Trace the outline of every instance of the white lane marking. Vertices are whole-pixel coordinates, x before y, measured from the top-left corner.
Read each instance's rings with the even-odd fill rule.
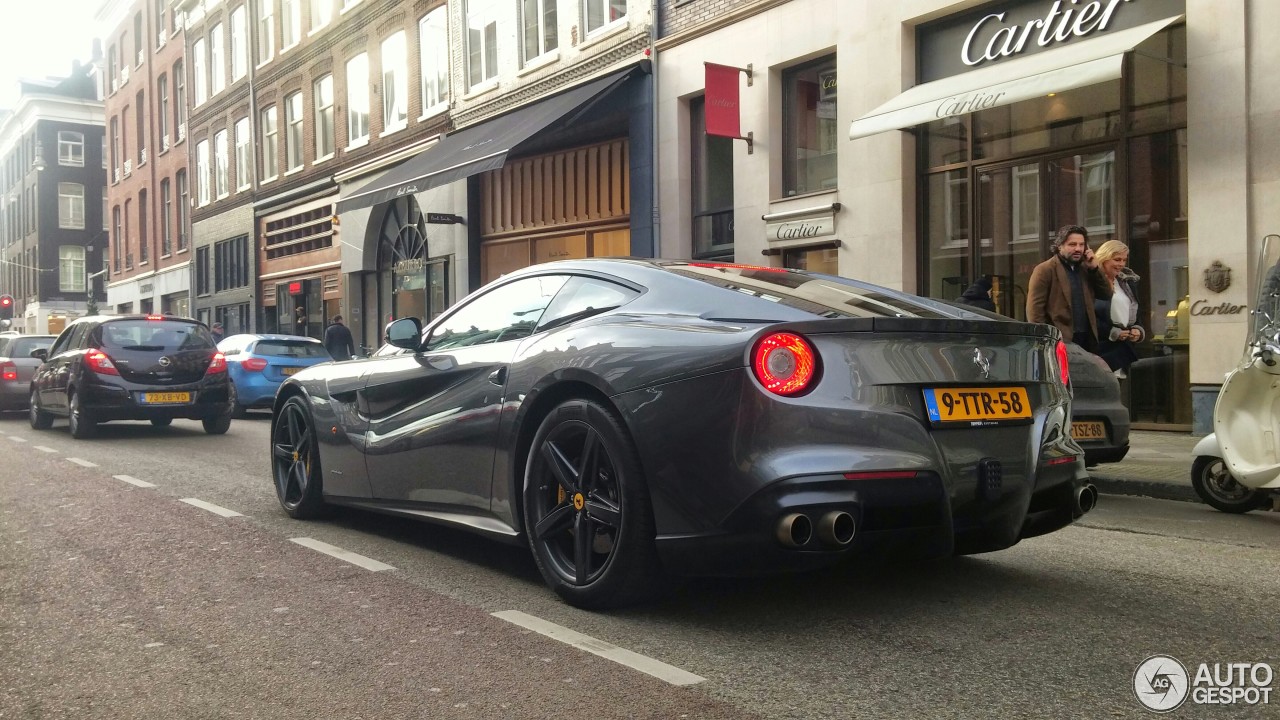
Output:
[[[114,478],[132,485],[143,488],[152,488],[156,486],[151,483],[137,479],[127,475],[115,475]]]
[[[48,453],[56,453],[57,449],[46,446],[40,445],[35,445],[34,448],[40,451]]]
[[[381,562],[308,537],[301,537],[297,538],[289,538],[292,542],[358,566],[374,572],[390,570],[395,570],[395,567]]]
[[[239,517],[244,516],[240,513],[196,498],[183,498],[180,501],[224,517]]]
[[[674,685],[686,686],[704,682],[704,678],[657,660],[611,644],[519,611],[493,612],[494,616],[543,635],[647,674]]]
[[[83,467],[89,468],[100,467],[95,463],[89,461],[78,458],[72,457],[68,457],[67,460],[75,464],[79,465]]]
[[[25,438],[18,436],[8,436],[8,439],[15,442],[28,442]]]

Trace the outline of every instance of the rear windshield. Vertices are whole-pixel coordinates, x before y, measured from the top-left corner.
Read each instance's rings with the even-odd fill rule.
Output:
[[[260,340],[254,348],[253,353],[258,355],[303,358],[329,357],[328,353],[322,344],[314,342],[279,340]]]
[[[674,273],[710,284],[827,318],[872,318],[876,317],[951,318],[955,315],[931,303],[919,302],[841,278],[778,269],[728,264],[691,263],[686,265],[670,265],[667,269]]]
[[[50,337],[33,337],[31,338],[17,338],[9,339],[9,344],[0,349],[0,355],[12,358],[29,358],[32,351],[39,349],[48,349],[55,338]]]
[[[118,320],[105,323],[100,328],[102,348],[135,351],[170,352],[192,350],[212,350],[214,346],[213,338],[204,326],[195,323],[160,320]]]

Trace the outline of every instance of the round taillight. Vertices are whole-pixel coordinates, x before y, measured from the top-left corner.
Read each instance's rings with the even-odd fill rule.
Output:
[[[767,390],[778,395],[793,395],[806,390],[816,375],[816,354],[808,341],[796,334],[783,332],[766,336],[756,346],[753,361],[753,367],[756,377]]]
[[[1059,368],[1061,381],[1064,386],[1068,386],[1070,377],[1068,350],[1065,342],[1060,340],[1057,344],[1056,349],[1056,355]]]

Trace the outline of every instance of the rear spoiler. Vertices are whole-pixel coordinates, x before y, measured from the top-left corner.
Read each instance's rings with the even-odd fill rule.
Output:
[[[784,329],[804,334],[862,333],[982,334],[992,334],[1056,339],[1060,339],[1060,332],[1052,325],[1007,320],[914,318],[904,317],[879,317],[875,318],[837,318],[807,321],[789,322],[770,327],[771,332]]]

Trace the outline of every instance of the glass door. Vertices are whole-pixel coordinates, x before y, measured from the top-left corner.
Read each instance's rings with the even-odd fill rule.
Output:
[[[1046,226],[1050,237],[1063,225],[1080,225],[1088,230],[1090,246],[1096,250],[1104,241],[1117,238],[1116,153],[1114,147],[1051,158],[1046,161],[1048,222]]]
[[[978,229],[978,272],[975,284],[986,290],[997,312],[1021,320],[1026,320],[1027,282],[1034,267],[1046,257],[1043,248],[1044,227],[1042,220],[1043,173],[1041,162],[1035,161],[1021,164],[979,168],[976,173],[976,218]]]

